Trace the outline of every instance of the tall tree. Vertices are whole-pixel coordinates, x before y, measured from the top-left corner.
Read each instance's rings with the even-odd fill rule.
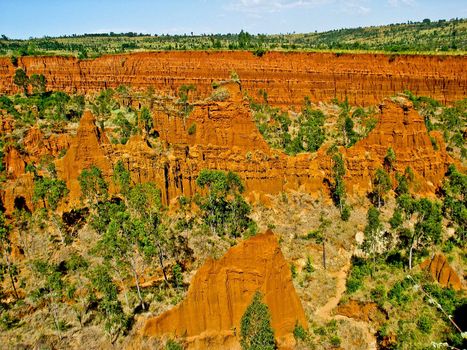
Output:
[[[18,68],[15,73],[13,80],[14,84],[18,86],[18,88],[19,88],[23,89],[25,96],[26,94],[27,96],[28,92],[29,79],[25,72],[22,68]]]
[[[384,201],[384,197],[389,191],[392,187],[392,182],[390,176],[384,169],[380,168],[376,170],[375,175],[373,179],[373,195],[375,198],[379,209]]]
[[[239,236],[248,228],[252,221],[248,216],[251,210],[250,206],[246,203],[242,196],[244,189],[243,183],[238,175],[232,172],[227,173],[222,171],[208,170],[202,170],[197,178],[196,183],[200,188],[207,190],[207,195],[197,198],[197,203],[202,211],[202,215],[203,221],[210,227],[212,234],[230,234],[234,236]]]
[[[17,268],[11,260],[12,244],[9,236],[11,228],[7,222],[3,211],[0,211],[0,252],[2,255],[5,262],[6,270],[9,277],[15,298],[17,299],[19,298],[18,293],[16,287],[15,280],[17,273]]]
[[[364,231],[364,236],[363,249],[373,261],[374,266],[376,258],[379,250],[379,246],[383,243],[383,234],[382,227],[380,219],[380,212],[373,205],[368,209],[367,216],[367,224]]]
[[[33,93],[38,94],[43,94],[46,90],[46,86],[47,82],[45,76],[41,74],[33,74],[30,78],[30,83],[32,87],[33,91]]]

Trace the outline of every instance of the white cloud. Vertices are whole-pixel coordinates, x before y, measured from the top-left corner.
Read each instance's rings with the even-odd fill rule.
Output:
[[[228,9],[237,11],[246,12],[278,12],[284,10],[290,9],[305,8],[309,8],[315,6],[330,3],[334,0],[236,0],[229,3]]]
[[[416,0],[388,0],[388,2],[389,6],[393,7],[408,6],[414,6],[416,2],[414,1]]]
[[[342,9],[344,13],[345,12],[349,14],[358,15],[365,15],[371,12],[371,8],[367,5],[368,1],[362,0],[348,0],[344,1],[341,1],[342,5]]]
[[[344,12],[351,14],[355,14],[364,15],[370,13],[371,9],[368,5],[368,0],[232,0],[227,7],[228,10],[243,12],[250,14],[273,13],[291,9],[301,9],[317,7],[324,5],[337,5]],[[394,2],[400,1],[405,2],[412,2],[415,0],[387,0]]]

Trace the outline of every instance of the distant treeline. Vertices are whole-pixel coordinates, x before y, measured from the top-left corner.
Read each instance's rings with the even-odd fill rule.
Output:
[[[461,19],[432,21],[427,18],[421,22],[412,22],[393,24],[384,26],[362,27],[347,29],[338,29],[320,33],[315,33],[298,34],[294,33],[269,35],[263,34],[251,34],[243,30],[239,33],[194,35],[193,33],[180,35],[157,34],[153,35],[133,32],[121,33],[95,33],[54,37],[32,38],[25,40],[10,39],[3,34],[0,40],[0,55],[20,56],[57,54],[62,55],[74,55],[80,58],[94,57],[103,54],[137,51],[166,50],[251,50],[260,56],[270,50],[352,50],[363,51],[408,52],[412,53],[421,52],[451,52],[455,53],[467,51],[467,19]]]

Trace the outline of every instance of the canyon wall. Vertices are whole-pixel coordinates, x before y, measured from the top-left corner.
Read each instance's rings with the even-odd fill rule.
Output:
[[[302,104],[304,96],[309,96],[312,101],[328,101],[335,97],[342,101],[346,96],[352,105],[373,105],[379,103],[382,99],[407,89],[418,95],[431,96],[446,104],[466,97],[467,85],[467,72],[464,56],[438,56],[367,54],[305,53],[268,52],[260,58],[247,51],[224,51],[218,52],[194,51],[182,52],[161,52],[108,55],[93,60],[79,60],[73,57],[22,57],[18,59],[18,66],[26,70],[27,74],[45,74],[49,89],[85,93],[118,86],[123,84],[142,89],[151,86],[158,90],[173,94],[184,84],[194,84],[197,88],[197,97],[205,97],[210,91],[212,81],[228,79],[232,70],[236,71],[242,80],[244,88],[250,95],[256,95],[259,89],[266,89],[271,104],[284,107]],[[16,68],[8,58],[0,58],[0,93],[12,93],[17,91],[12,79]]]

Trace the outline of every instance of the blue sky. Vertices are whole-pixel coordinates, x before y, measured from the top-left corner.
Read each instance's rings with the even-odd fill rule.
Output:
[[[467,0],[281,0],[108,0],[0,0],[0,33],[12,38],[41,37],[45,35],[53,36],[73,33],[122,32],[132,31],[155,34],[212,33],[236,33],[243,29],[251,33],[281,33],[321,31],[333,29],[423,20],[424,18],[437,19],[467,18]]]

